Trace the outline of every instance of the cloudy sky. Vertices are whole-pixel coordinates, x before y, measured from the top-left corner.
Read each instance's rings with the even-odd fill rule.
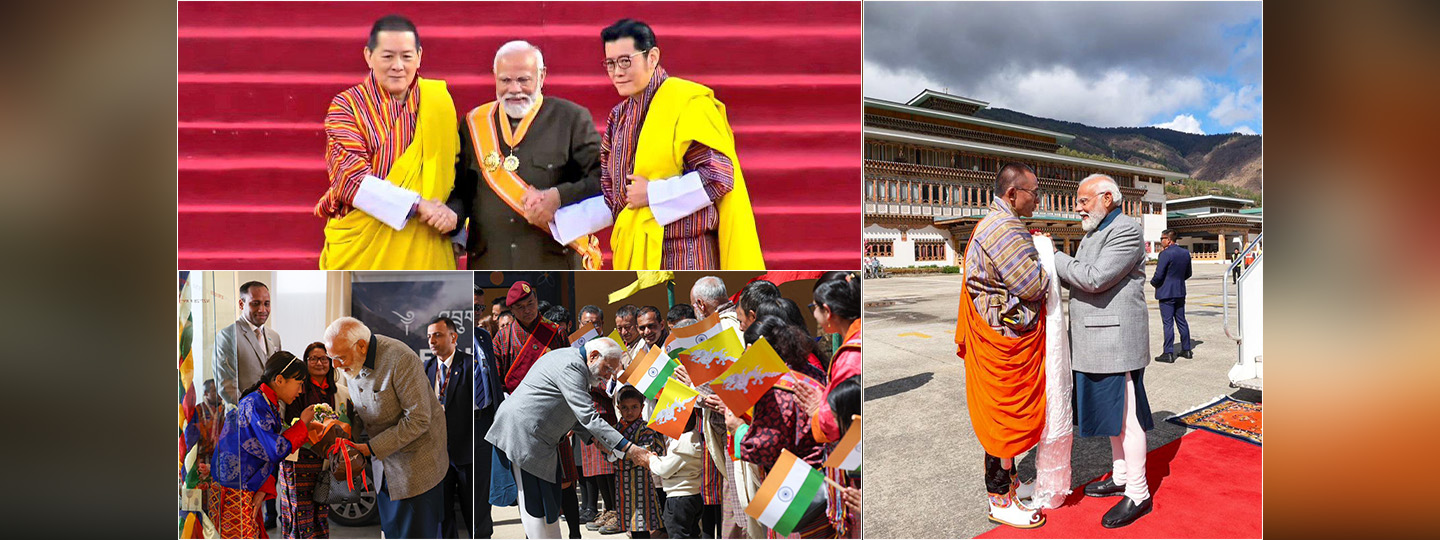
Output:
[[[865,96],[904,102],[928,87],[988,102],[991,106],[1039,116],[1105,127],[1152,125],[1195,133],[1263,133],[1263,104],[1261,4],[1254,2],[866,2],[864,88]]]

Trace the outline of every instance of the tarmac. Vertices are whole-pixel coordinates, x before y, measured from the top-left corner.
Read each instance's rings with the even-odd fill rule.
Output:
[[[954,332],[962,285],[958,274],[930,274],[865,280],[864,285],[865,470],[864,523],[866,538],[971,538],[995,527],[986,517],[982,448],[974,436],[967,412],[963,361],[955,355]],[[1180,358],[1173,364],[1151,362],[1144,379],[1156,429],[1146,433],[1151,451],[1184,435],[1186,430],[1163,419],[1205,404],[1223,394],[1249,401],[1260,401],[1260,392],[1229,388],[1228,371],[1237,360],[1238,346],[1223,333],[1220,298],[1224,265],[1196,263],[1187,287],[1186,313],[1193,339],[1201,340],[1192,359]],[[1112,468],[1108,439],[1076,437],[1072,453],[1072,480],[1075,490]],[[1147,283],[1151,358],[1160,354],[1163,341],[1159,308]],[[1021,480],[1034,479],[1034,453],[1020,459]],[[1155,267],[1147,266],[1147,280]],[[1232,310],[1232,332],[1236,324]]]

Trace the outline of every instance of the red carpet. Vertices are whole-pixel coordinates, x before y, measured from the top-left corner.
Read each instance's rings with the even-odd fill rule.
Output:
[[[977,538],[1261,538],[1262,509],[1261,447],[1205,431],[1197,430],[1153,451],[1147,457],[1147,478],[1155,501],[1153,511],[1127,527],[1107,530],[1100,525],[1101,517],[1120,499],[1086,497],[1078,487],[1061,508],[1047,512],[1047,523],[1038,529],[1024,530],[1001,526],[982,534]]]
[[[599,29],[622,17],[639,18],[655,28],[668,72],[711,86],[728,108],[767,260],[770,269],[856,269],[860,244],[861,114],[861,5],[857,2],[780,4],[603,2],[453,3],[444,2],[184,3],[179,4],[178,138],[179,266],[185,268],[263,269],[316,268],[324,223],[309,212],[326,186],[321,121],[332,96],[366,76],[361,53],[370,24],[380,16],[397,12],[416,22],[425,51],[421,74],[446,80],[461,113],[494,98],[490,69],[495,48],[509,39],[525,39],[542,47],[548,70],[545,92],[587,106],[602,130],[609,110],[620,100],[600,69]],[[608,255],[608,229],[601,236]]]

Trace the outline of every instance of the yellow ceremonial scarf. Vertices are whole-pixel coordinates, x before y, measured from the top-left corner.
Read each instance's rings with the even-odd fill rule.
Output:
[[[357,208],[343,216],[329,219],[325,227],[325,243],[318,263],[321,270],[455,270],[455,258],[448,238],[424,223],[413,220],[397,231]],[[454,186],[455,174],[454,160],[459,150],[456,110],[443,80],[421,79],[416,86],[421,98],[413,141],[392,166],[386,179],[399,187],[416,192],[423,198],[445,200]]]
[[[684,156],[691,142],[698,142],[725,155],[734,166],[734,188],[717,203],[720,264],[721,270],[765,270],[752,209],[735,149],[733,132],[729,125],[723,104],[714,98],[712,90],[700,84],[670,76],[658,88],[650,104],[638,139],[633,173],[653,180],[670,178],[683,174]],[[612,233],[613,267],[618,270],[660,270],[664,231],[648,207],[636,210],[626,207],[616,217]],[[714,106],[688,107],[692,100],[709,100]],[[611,175],[618,181],[623,181],[625,174],[618,172]],[[681,114],[688,110],[699,114]]]

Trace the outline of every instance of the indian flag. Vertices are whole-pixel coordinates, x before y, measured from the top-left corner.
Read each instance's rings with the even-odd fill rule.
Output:
[[[768,472],[766,478],[746,509],[747,514],[782,536],[791,534],[815,497],[823,483],[823,475],[788,450],[783,450],[772,469]]]
[[[737,331],[732,328],[720,331],[712,337],[698,344],[685,349],[677,355],[673,353],[687,370],[692,383],[697,384],[708,383],[726,371],[746,350]]]
[[[631,367],[627,369],[629,376],[625,381],[638,389],[648,398],[655,398],[671,375],[678,364],[667,355],[661,354],[660,347],[652,347],[645,356],[632,362]]]
[[[660,393],[653,417],[648,424],[652,429],[673,439],[679,439],[693,412],[693,408],[699,394],[693,389],[677,380],[670,378],[664,384],[663,391]]]
[[[861,465],[861,415],[852,415],[853,419],[848,430],[834,449],[827,460],[823,465],[827,467],[851,471],[858,470]]]
[[[599,332],[592,323],[586,323],[569,336],[568,339],[573,347],[583,347],[585,343],[592,339],[599,337]]]
[[[712,389],[732,411],[748,411],[761,396],[767,391],[785,374],[789,372],[788,367],[763,336],[747,350],[728,368],[709,384]]]
[[[666,350],[672,352],[682,351],[699,344],[713,337],[723,329],[720,325],[718,313],[713,313],[701,321],[684,327],[672,329],[670,335],[665,344]]]

